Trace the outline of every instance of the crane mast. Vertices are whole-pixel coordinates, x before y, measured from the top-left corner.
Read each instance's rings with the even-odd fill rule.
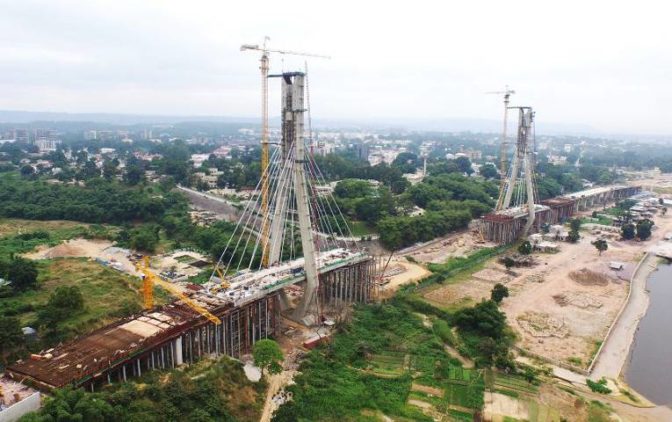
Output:
[[[510,90],[507,84],[504,91],[487,92],[490,94],[494,94],[503,95],[504,109],[503,121],[502,138],[500,144],[500,189],[498,201],[496,207],[497,211],[504,209],[504,195],[506,188],[507,163],[508,149],[507,135],[508,113],[510,100],[510,96],[516,92],[511,89]]]
[[[269,56],[271,52],[286,55],[293,55],[324,58],[330,58],[327,56],[295,51],[271,49],[267,48],[267,42],[271,39],[266,36],[262,45],[250,44],[245,44],[241,46],[240,51],[257,51],[261,52],[260,66],[261,76],[261,93],[262,95],[261,104],[261,207],[262,215],[268,215],[269,197],[269,149],[268,108],[268,78],[270,63]],[[270,226],[271,222],[269,218],[264,218],[261,229],[262,241],[262,266],[268,269],[270,262],[270,253],[269,244]]]

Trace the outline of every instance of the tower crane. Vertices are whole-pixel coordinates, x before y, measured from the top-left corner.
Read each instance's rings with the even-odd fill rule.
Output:
[[[221,320],[206,309],[190,298],[179,290],[173,285],[163,280],[151,270],[149,262],[149,256],[145,256],[136,265],[137,269],[142,273],[144,305],[145,309],[150,309],[154,306],[153,297],[153,288],[156,283],[178,298],[191,308],[208,319],[216,325],[221,325]]]
[[[496,210],[501,210],[503,205],[503,200],[506,180],[507,166],[507,155],[508,151],[507,136],[507,125],[508,109],[511,95],[516,93],[506,85],[504,91],[495,91],[485,93],[490,94],[503,95],[504,109],[502,139],[500,145],[500,174],[501,178],[500,187],[500,193],[497,205]]]
[[[262,107],[261,114],[262,119],[261,126],[261,144],[262,148],[261,159],[261,196],[262,194],[261,209],[264,216],[268,213],[268,200],[269,180],[268,176],[269,154],[268,125],[268,87],[269,59],[270,53],[274,53],[284,55],[291,55],[313,57],[329,59],[329,56],[287,50],[271,49],[267,47],[267,43],[271,39],[266,35],[262,45],[254,44],[243,44],[240,48],[241,51],[256,51],[261,52],[260,64],[261,78],[261,93],[262,97],[261,106]],[[269,238],[269,219],[265,219],[262,228],[262,265],[267,268],[269,264],[268,236]]]

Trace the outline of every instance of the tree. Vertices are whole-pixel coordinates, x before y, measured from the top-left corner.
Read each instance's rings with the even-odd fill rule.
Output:
[[[511,268],[515,265],[515,262],[511,257],[507,256],[502,259],[503,266],[504,265],[506,268],[507,272],[509,272]]]
[[[133,249],[148,252],[154,252],[159,242],[159,226],[153,225],[143,225],[133,229],[128,232],[128,244]]]
[[[253,356],[255,365],[261,369],[263,376],[264,369],[268,369],[269,372],[273,374],[282,372],[282,367],[281,365],[284,358],[282,351],[279,346],[278,343],[270,339],[263,339],[256,342],[253,347]]]
[[[498,304],[505,298],[509,296],[509,291],[507,287],[500,283],[497,283],[493,288],[491,292],[491,300]]]
[[[606,240],[602,239],[598,239],[592,243],[599,252],[599,256],[600,255],[609,248]]]
[[[59,286],[51,295],[47,303],[43,309],[38,312],[38,318],[40,325],[45,327],[53,332],[57,331],[58,325],[72,315],[84,309],[84,299],[80,289],[76,286]]]
[[[579,241],[581,237],[578,231],[572,230],[568,233],[568,239],[571,243],[575,243]]]
[[[34,287],[37,282],[38,271],[36,264],[32,261],[19,257],[13,257],[7,265],[4,274],[7,279],[11,281],[12,288],[16,291],[23,291]]]
[[[46,399],[44,407],[40,410],[39,414],[31,413],[28,420],[32,421],[49,422],[53,421],[74,422],[92,421],[103,422],[111,422],[123,419],[119,415],[120,409],[116,409],[98,394],[93,394],[87,393],[82,389],[76,389],[72,387],[67,387],[62,389],[57,389],[53,391],[53,396]]]
[[[0,361],[6,364],[5,357],[9,352],[24,344],[24,339],[19,320],[18,318],[10,317],[4,317],[0,316]]]
[[[499,310],[497,304],[493,301],[489,300],[485,300],[469,308],[463,308],[455,313],[455,322],[458,328],[463,331],[467,331],[496,339],[504,337],[504,331],[506,327],[506,316]]]
[[[30,165],[25,165],[21,168],[20,172],[23,177],[28,178],[29,178],[35,174],[35,169]]]
[[[529,255],[531,254],[533,249],[532,244],[528,241],[527,240],[520,244],[518,248],[518,252],[523,255]]]
[[[571,231],[576,231],[577,233],[580,229],[582,223],[581,219],[577,218],[575,218],[570,221],[570,227]]]
[[[480,167],[479,172],[480,175],[487,179],[492,179],[496,178],[500,175],[499,174],[496,168],[493,164],[489,163]]]
[[[460,171],[470,176],[473,172],[471,161],[467,157],[461,156],[457,158],[456,157],[455,161]]]
[[[138,184],[144,179],[145,175],[144,170],[139,166],[135,164],[127,165],[127,166],[123,175],[123,181],[128,185],[133,186]]]
[[[641,220],[637,223],[636,228],[638,238],[643,241],[648,239],[651,235],[651,231],[654,223],[650,220],[646,219],[645,220]]]
[[[624,240],[630,240],[635,238],[636,234],[636,229],[635,225],[631,223],[626,223],[628,224],[624,224],[621,228],[621,235]]]

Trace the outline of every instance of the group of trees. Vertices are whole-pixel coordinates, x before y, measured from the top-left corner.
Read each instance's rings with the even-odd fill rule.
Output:
[[[468,210],[462,209],[446,209],[439,211],[427,211],[422,215],[414,217],[401,216],[397,217],[388,217],[384,218],[379,222],[377,227],[380,234],[380,241],[387,249],[394,250],[409,246],[417,242],[427,241],[461,228],[465,228],[471,220],[472,216]]]
[[[247,380],[243,372],[241,364],[226,357],[201,368],[196,367],[180,370],[151,372],[144,376],[141,383],[131,382],[116,385],[96,393],[89,393],[81,389],[68,388],[56,390],[45,400],[44,405],[38,412],[29,413],[19,420],[23,422],[48,422],[57,421],[68,422],[91,421],[104,422],[127,421],[145,421],[150,422],[183,420],[196,422],[235,421],[254,421],[259,420],[266,382],[253,383]]]
[[[506,323],[506,315],[499,309],[498,305],[508,294],[508,289],[499,283],[491,292],[492,299],[481,301],[472,307],[464,308],[456,312],[454,316],[454,322],[467,349],[472,355],[476,355],[476,362],[483,366],[495,366],[501,369],[510,370],[514,368],[509,349],[513,343],[514,337]]]
[[[643,241],[648,239],[651,235],[651,231],[654,224],[651,220],[645,219],[637,222],[636,224],[629,222],[626,223],[621,226],[621,237],[625,240],[631,240],[637,238]]]
[[[396,202],[389,188],[382,186],[378,188],[374,188],[368,181],[359,179],[345,179],[337,184],[334,190],[334,198],[336,199],[338,207],[343,213],[353,219],[366,222],[372,227],[383,217],[397,214]],[[322,209],[333,209],[334,207],[328,208],[328,205]]]
[[[52,340],[58,340],[62,334],[60,327],[60,323],[84,310],[85,304],[84,298],[80,290],[77,286],[59,286],[52,293],[49,298],[47,303],[38,311],[38,326],[44,329],[44,338]]]
[[[136,221],[154,221],[172,207],[175,202],[180,202],[182,198],[172,193],[150,192],[151,188],[126,187],[117,182],[103,179],[91,180],[85,186],[58,184],[52,184],[42,181],[34,181],[22,180],[11,174],[4,174],[0,179],[0,201],[3,205],[0,209],[0,216],[7,217],[43,220],[72,220],[93,223],[122,223]]]
[[[28,290],[35,287],[37,283],[38,270],[36,265],[34,262],[18,256],[11,256],[8,260],[0,259],[0,277],[11,283],[12,290],[16,292]]]
[[[408,202],[426,210],[424,214],[412,217],[403,215],[389,215],[382,218],[377,225],[381,243],[387,248],[393,250],[405,247],[416,243],[430,240],[467,226],[471,220],[489,212],[494,204],[493,196],[497,194],[497,188],[494,184],[465,177],[459,174],[441,174],[437,176],[429,176],[422,182],[409,188],[398,200],[399,203]]]

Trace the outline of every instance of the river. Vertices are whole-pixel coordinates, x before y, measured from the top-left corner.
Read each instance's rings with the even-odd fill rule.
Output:
[[[627,365],[625,376],[627,382],[631,387],[651,401],[660,405],[672,404],[672,265],[661,264],[649,277],[647,281],[647,288],[650,298],[649,306],[645,315],[640,322],[631,351],[630,359]]]

